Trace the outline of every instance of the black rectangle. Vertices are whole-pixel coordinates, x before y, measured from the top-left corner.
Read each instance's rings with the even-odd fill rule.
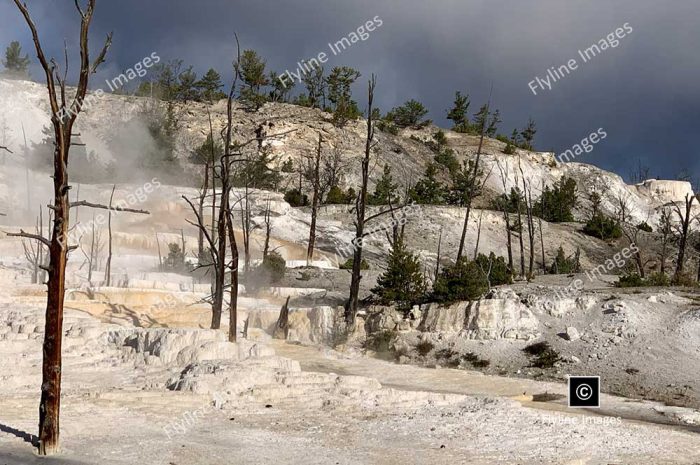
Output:
[[[570,376],[568,380],[568,399],[570,408],[600,408],[600,376]]]

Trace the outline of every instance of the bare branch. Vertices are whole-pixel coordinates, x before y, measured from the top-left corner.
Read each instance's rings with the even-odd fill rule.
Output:
[[[21,237],[36,240],[42,243],[48,247],[50,247],[51,243],[48,239],[40,235],[27,233],[23,230],[20,230],[20,233],[12,233],[6,232],[7,237]]]
[[[123,212],[135,213],[140,214],[145,214],[149,215],[151,213],[149,211],[136,209],[127,208],[116,206],[112,206],[97,204],[83,200],[81,201],[75,202],[70,205],[71,208],[78,207],[85,207],[101,209]]]
[[[0,150],[4,150],[10,153],[11,154],[13,154],[13,152],[8,148],[4,146],[0,146]]]
[[[109,32],[111,33],[107,34],[106,40],[102,50],[97,58],[93,63],[91,70],[91,74],[96,73],[98,67],[105,61],[105,57],[112,43],[113,32]]]

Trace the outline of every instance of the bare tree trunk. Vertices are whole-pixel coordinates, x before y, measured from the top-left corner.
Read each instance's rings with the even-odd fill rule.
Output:
[[[230,270],[230,291],[229,314],[229,342],[237,342],[237,314],[238,292],[239,275],[238,270],[239,258],[239,254],[233,226],[233,221],[232,214],[229,214],[227,221],[227,226],[232,260]]]
[[[95,252],[96,252],[95,248],[96,246],[95,242],[96,238],[95,223],[95,216],[93,212],[93,219],[91,227],[91,232],[92,236],[91,238],[90,253],[88,263],[88,283],[92,288],[92,277],[93,265],[95,257]]]
[[[271,227],[271,219],[270,200],[269,196],[266,202],[265,219],[265,230],[266,230],[264,246],[263,251],[263,260],[268,257],[270,242],[272,225]]]
[[[483,209],[480,213],[477,231],[477,238],[474,253],[474,260],[476,260],[478,256],[481,232],[482,219],[483,215]]]
[[[29,161],[29,150],[27,142],[26,134],[25,129],[23,123],[21,124],[24,141],[25,156],[24,160],[25,164],[25,175],[26,189],[27,199],[26,197],[27,205],[27,211],[29,211],[31,207],[31,195],[30,184]]]
[[[674,208],[679,218],[680,223],[679,228],[680,235],[679,244],[679,248],[676,268],[675,273],[675,278],[678,279],[684,270],[685,255],[691,220],[691,213],[692,207],[695,197],[693,196],[686,195],[685,202],[685,214],[683,214],[680,208],[674,204]]]
[[[163,262],[160,244],[159,239],[157,231],[155,234],[157,245],[158,254],[159,262],[159,271],[163,272]]]
[[[441,226],[440,230],[438,243],[437,252],[436,264],[435,271],[435,281],[437,281],[439,277],[440,268],[441,252],[441,248],[443,229]]]
[[[319,132],[318,146],[314,164],[313,185],[313,193],[311,213],[311,221],[307,254],[307,267],[311,266],[312,262],[316,236],[316,228],[317,214],[319,202],[320,178],[320,166],[321,152],[323,139],[321,134]]]
[[[535,253],[534,240],[534,226],[532,208],[532,201],[531,190],[527,182],[521,163],[521,158],[519,154],[518,159],[518,165],[522,180],[523,188],[523,194],[525,199],[526,213],[528,224],[529,253],[528,274],[532,275],[534,267],[534,257]]]
[[[113,198],[116,187],[114,184],[110,197],[108,217],[108,254],[105,267],[105,286],[108,287],[111,285],[111,264],[113,251],[112,240],[112,208]]]
[[[204,174],[205,173],[199,204],[199,212],[201,217],[204,217],[204,206],[205,200],[207,196],[209,180],[209,163],[208,160],[205,164]],[[202,230],[198,230],[198,260],[200,260],[204,253],[204,235]],[[213,138],[212,143],[213,145]]]
[[[84,11],[76,0],[76,6],[81,17],[80,40],[80,75],[74,100],[69,105],[66,99],[66,74],[60,74],[54,61],[49,62],[45,57],[36,28],[31,18],[26,5],[19,0],[14,0],[31,31],[37,55],[45,74],[54,133],[54,171],[53,176],[54,198],[52,209],[54,213],[53,228],[50,241],[42,237],[40,241],[49,246],[49,271],[43,354],[41,397],[39,412],[39,455],[52,455],[59,451],[59,426],[62,361],[61,353],[66,267],[68,251],[73,249],[67,244],[70,210],[68,171],[69,154],[74,123],[79,113],[87,91],[89,75],[103,62],[111,41],[110,34],[95,63],[90,63],[88,41],[89,30],[95,7],[95,0],[88,0],[87,7]]]
[[[354,248],[352,273],[350,289],[350,295],[345,310],[345,319],[349,331],[354,327],[355,317],[358,306],[359,288],[361,277],[362,248],[362,241],[364,237],[365,215],[369,175],[369,166],[374,137],[373,110],[374,93],[376,85],[376,77],[373,75],[370,80],[368,87],[367,132],[365,152],[362,162],[362,183],[360,191],[356,200],[356,218],[355,223],[357,244]]]
[[[289,309],[288,305],[289,303],[290,297],[287,297],[285,304],[282,306],[275,329],[273,333],[273,338],[276,339],[286,340],[288,336],[289,328],[288,320],[289,314]]]
[[[546,272],[546,261],[544,244],[543,235],[542,220],[540,217],[538,220],[538,227],[540,235],[541,256],[542,262],[543,272],[547,273]]]
[[[458,263],[463,255],[468,227],[469,218],[474,198],[479,170],[480,161],[486,129],[490,108],[490,100],[491,96],[489,94],[489,99],[486,108],[486,112],[481,130],[480,139],[473,171],[472,177],[469,184],[469,192],[467,201],[465,217],[456,260]]]
[[[520,275],[525,277],[525,260],[524,249],[523,236],[522,213],[522,206],[521,197],[518,193],[517,204],[516,204],[518,215],[518,232],[520,252]]]

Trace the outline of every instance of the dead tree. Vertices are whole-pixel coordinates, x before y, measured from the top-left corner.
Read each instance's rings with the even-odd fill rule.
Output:
[[[474,255],[473,259],[476,260],[478,256],[479,247],[480,243],[481,231],[483,212],[483,210],[481,210],[479,216],[479,218],[477,230],[477,236],[476,243],[474,251]]]
[[[510,215],[508,205],[508,179],[509,169],[507,160],[504,168],[497,159],[496,163],[501,175],[501,179],[504,191],[504,197],[500,203],[501,208],[505,224],[506,239],[506,243],[509,271],[510,269],[512,273],[514,269],[512,246],[512,234],[510,220]]]
[[[442,242],[443,228],[441,225],[440,229],[437,250],[436,264],[434,276],[435,281],[437,281],[439,277],[440,268],[441,252]]]
[[[37,284],[44,281],[42,274],[47,265],[45,262],[45,246],[42,242],[33,240],[27,241],[22,240],[22,244],[25,257],[31,267],[32,273],[32,284]],[[40,212],[36,220],[35,233],[39,236],[43,236],[43,212],[40,207]],[[51,222],[51,218],[49,216],[49,223]]]
[[[523,186],[523,193],[525,201],[527,223],[528,227],[529,253],[528,274],[532,275],[534,267],[534,258],[535,252],[534,239],[535,233],[534,229],[533,210],[531,187],[527,181],[524,172],[522,168],[520,154],[518,157],[518,164],[521,175]],[[521,227],[521,235],[522,233],[522,225]]]
[[[307,253],[306,267],[311,266],[316,238],[316,227],[317,215],[320,199],[319,200],[320,186],[320,173],[321,157],[323,137],[319,132],[318,145],[313,165],[313,192],[311,210],[311,220],[309,236],[309,241]]]
[[[88,283],[92,288],[92,273],[97,267],[98,260],[104,246],[102,242],[100,232],[96,228],[95,217],[93,213],[93,218],[91,224],[90,248],[86,251],[82,243],[82,238],[78,240],[81,251],[85,257],[88,268]]]
[[[111,266],[113,250],[112,233],[112,208],[114,193],[117,185],[113,185],[113,188],[111,192],[110,197],[108,215],[108,252],[107,259],[105,265],[105,286],[108,287],[111,285]]]
[[[522,205],[523,195],[518,187],[516,187],[513,192],[516,197],[517,221],[518,235],[520,255],[520,276],[524,278],[526,271],[525,259],[524,246],[523,235],[522,212]],[[516,172],[515,174],[515,181],[516,186],[520,185],[519,184],[519,178]]]
[[[676,267],[674,278],[677,282],[681,277],[684,271],[684,265],[690,226],[693,219],[691,216],[692,207],[695,199],[694,195],[692,196],[686,193],[683,210],[676,202],[671,205],[678,218],[678,224],[676,225],[676,229],[679,240],[679,246]]]
[[[289,330],[289,303],[290,297],[288,296],[285,303],[282,307],[273,334],[273,338],[276,339],[286,340],[288,336]]]
[[[480,139],[477,151],[476,158],[468,185],[468,193],[467,197],[466,210],[460,242],[457,255],[456,262],[459,262],[463,255],[468,227],[469,218],[473,202],[476,192],[476,186],[478,181],[480,161],[482,153],[483,143],[485,136],[488,117],[490,113],[490,106],[491,94],[489,97],[486,107],[483,122],[480,133]]]
[[[373,117],[373,109],[374,95],[376,84],[376,79],[373,74],[369,81],[368,88],[367,132],[364,156],[361,163],[362,181],[361,187],[355,201],[355,229],[356,241],[354,249],[351,281],[349,298],[345,308],[345,320],[349,330],[353,327],[358,306],[360,279],[361,281],[362,242],[364,235],[366,206],[369,176],[369,169],[371,153],[373,148],[375,132]]]
[[[231,279],[229,308],[230,316],[229,340],[235,341],[237,335],[236,324],[238,288],[239,252],[233,228],[233,211],[235,204],[231,206],[232,178],[232,166],[237,163],[247,163],[248,159],[242,152],[251,143],[260,141],[261,137],[256,137],[242,143],[233,143],[233,103],[239,77],[238,67],[234,67],[234,78],[228,94],[226,124],[221,134],[224,144],[223,152],[215,164],[217,166],[212,177],[212,185],[218,180],[220,185],[220,195],[213,189],[213,205],[216,205],[216,197],[220,196],[216,218],[213,222],[214,229],[210,229],[199,209],[191,200],[184,196],[182,198],[187,202],[196,218],[196,222],[185,220],[190,224],[198,228],[202,233],[209,247],[211,263],[207,265],[199,265],[213,268],[213,285],[212,294],[208,299],[212,305],[212,314],[211,329],[220,329],[225,291],[226,271],[230,272]],[[282,133],[263,137],[272,138],[281,136],[294,131],[287,131]],[[227,247],[229,247],[232,255],[232,261],[227,263]],[[246,188],[245,196],[238,200],[248,202],[248,189]],[[240,47],[236,36],[239,62],[240,60]],[[210,119],[210,133],[213,134],[212,124]],[[250,253],[246,253],[248,261]]]
[[[237,311],[238,295],[239,273],[238,267],[239,265],[239,255],[238,248],[233,227],[233,216],[230,210],[227,219],[227,227],[229,239],[229,243],[231,252],[230,277],[229,320],[229,342],[237,342]],[[245,336],[247,339],[247,321],[246,319]]]
[[[666,270],[666,262],[668,258],[669,250],[669,245],[673,237],[673,225],[670,211],[668,207],[664,207],[661,213],[659,224],[659,232],[661,235],[662,248],[660,253],[658,254],[660,263],[660,273],[665,274]]]
[[[159,271],[163,271],[163,262],[160,244],[159,239],[157,231],[155,234],[157,246],[159,261]]]
[[[78,83],[73,100],[69,102],[66,89],[68,67],[67,58],[62,74],[57,63],[46,58],[35,26],[26,5],[19,0],[13,0],[23,16],[31,32],[38,58],[45,75],[54,136],[53,182],[54,198],[51,208],[54,216],[50,240],[39,235],[22,235],[28,238],[38,240],[49,248],[48,287],[43,354],[41,397],[39,413],[39,455],[52,455],[59,451],[59,426],[62,360],[61,353],[66,265],[69,251],[74,249],[66,243],[70,217],[69,183],[68,178],[69,155],[74,125],[87,92],[89,77],[104,60],[111,41],[111,33],[96,60],[91,63],[88,42],[89,31],[94,12],[96,0],[87,0],[87,7],[83,9],[78,0],[74,2],[81,19],[80,34],[80,70]]]
[[[270,244],[272,226],[271,217],[271,209],[270,207],[271,199],[268,197],[266,201],[266,208],[264,213],[265,231],[265,240],[263,250],[263,260],[268,257]]]

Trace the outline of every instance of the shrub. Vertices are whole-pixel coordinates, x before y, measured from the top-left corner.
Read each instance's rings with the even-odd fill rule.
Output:
[[[185,258],[185,254],[178,243],[168,243],[168,249],[169,251],[167,256],[163,263],[163,267],[165,271],[178,272],[183,272],[188,271],[188,267]]]
[[[269,276],[271,283],[277,283],[283,279],[286,269],[286,260],[277,252],[272,251],[263,260],[260,266]]]
[[[516,148],[509,140],[503,150],[503,153],[508,155],[512,155],[516,153]]]
[[[649,233],[653,232],[653,228],[647,223],[645,222],[643,222],[638,225],[637,226],[638,229]]]
[[[598,211],[587,222],[583,229],[584,233],[603,240],[616,239],[622,236],[622,231],[619,224],[615,219],[608,217]]]
[[[250,294],[257,294],[260,290],[280,281],[284,276],[286,268],[285,260],[276,252],[271,252],[268,256],[263,259],[262,263],[248,271],[243,278],[246,288],[246,292]]]
[[[283,199],[293,207],[299,207],[308,206],[309,202],[308,196],[303,194],[297,189],[293,189],[286,192]]]
[[[294,165],[292,159],[288,159],[283,162],[283,163],[281,167],[281,171],[285,173],[293,173],[294,171]]]
[[[418,101],[411,99],[401,106],[393,109],[387,114],[386,119],[390,121],[398,127],[403,128],[411,127],[418,129],[424,127],[431,122],[423,119],[429,111]]]
[[[348,204],[352,203],[355,199],[355,191],[351,188],[348,189],[347,193],[345,193],[337,186],[332,186],[329,191],[327,195],[325,200],[325,204]]]
[[[397,335],[395,331],[385,330],[371,334],[364,343],[364,347],[378,353],[389,353],[394,351],[393,343]]]
[[[559,354],[550,346],[548,342],[544,341],[542,342],[536,343],[526,346],[523,350],[531,359],[531,366],[544,369],[553,367],[557,362],[561,360]]]
[[[383,304],[396,303],[399,310],[407,310],[424,299],[427,288],[426,280],[421,270],[421,265],[416,256],[409,252],[404,244],[403,240],[399,238],[394,245],[387,262],[387,270],[377,279],[377,286],[371,290]]]
[[[503,257],[496,257],[492,251],[488,257],[483,254],[479,254],[476,260],[477,264],[484,273],[487,274],[487,279],[491,286],[495,286],[513,283],[512,277],[512,270],[509,269],[508,265]]]
[[[347,259],[344,263],[339,266],[339,269],[346,270],[351,270],[353,266],[354,261],[353,257]],[[369,264],[368,263],[365,259],[362,259],[360,267],[361,270],[369,270],[370,268]]]
[[[659,272],[655,272],[650,275],[646,280],[648,285],[651,286],[663,287],[671,285],[671,279],[664,273]]]
[[[690,287],[694,287],[698,284],[690,273],[680,273],[674,275],[671,281],[672,284],[678,286]]]
[[[427,341],[421,341],[416,345],[416,349],[419,355],[424,356],[428,354],[433,350],[434,346],[431,342]]]
[[[377,123],[377,127],[380,131],[394,135],[398,135],[399,133],[399,128],[395,125],[392,123],[385,120],[378,120]]]
[[[458,301],[468,301],[478,299],[489,290],[489,283],[487,277],[478,264],[463,257],[456,264],[447,267],[443,269],[434,284],[432,297],[436,302],[445,303],[450,303]]]
[[[620,276],[618,280],[615,284],[616,287],[626,288],[627,287],[641,287],[646,285],[645,280],[641,278],[640,274],[634,273],[624,275]]]
[[[443,166],[452,174],[456,173],[460,168],[459,162],[455,156],[453,149],[444,149],[437,154],[434,158],[435,162]]]
[[[580,270],[580,263],[579,259],[580,251],[578,248],[574,257],[567,257],[561,245],[557,251],[557,255],[552,265],[549,270],[549,274],[565,274],[578,273]]]
[[[572,212],[576,205],[577,201],[577,191],[575,179],[570,178],[561,178],[552,188],[546,186],[540,198],[533,207],[533,213],[540,216],[543,219],[549,222],[571,222],[574,220]]]

